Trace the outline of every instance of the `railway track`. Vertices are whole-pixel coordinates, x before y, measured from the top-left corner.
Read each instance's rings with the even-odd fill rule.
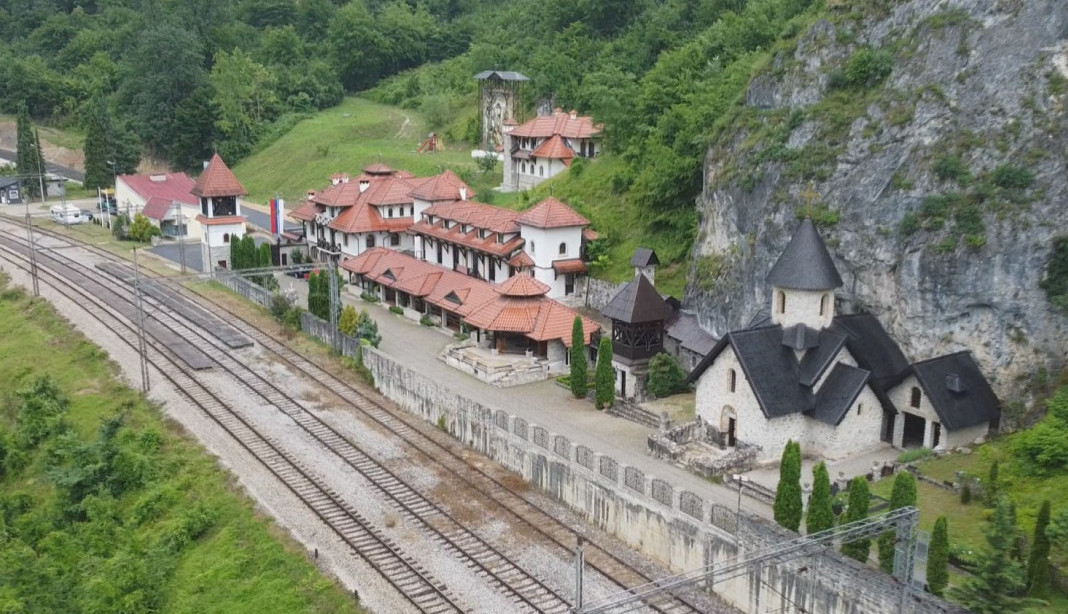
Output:
[[[480,568],[491,584],[514,598],[518,606],[536,611],[561,612],[569,609],[565,601],[474,534],[379,463],[365,454],[343,435],[313,415],[290,396],[235,359],[225,348],[219,347],[222,337],[211,338],[166,312],[164,306],[156,300],[154,317],[181,335],[197,335],[211,345],[197,344],[216,363],[241,381],[252,380],[258,385],[245,387],[247,392],[261,397],[265,403],[276,406],[319,442],[372,482],[385,495],[389,497],[404,516],[435,535],[435,539],[455,555]],[[467,460],[461,444],[429,429],[415,416],[393,409],[375,394],[349,384],[288,348],[282,341],[230,313],[230,324],[284,364],[333,392],[351,410],[381,426],[457,476],[462,476],[484,501],[494,503],[548,541],[570,553],[576,532],[558,521],[550,511],[541,508]],[[622,587],[641,585],[653,579],[598,544],[598,539],[588,539],[585,550],[587,564]],[[654,611],[676,614],[713,611],[724,607],[704,595],[691,593],[661,596],[645,605]],[[154,282],[166,284],[174,293],[189,298],[194,294],[175,281],[157,277]],[[222,305],[197,294],[194,301]],[[88,268],[73,261],[66,266]],[[7,237],[18,241],[22,238],[7,233]],[[98,247],[80,246],[99,253]]]

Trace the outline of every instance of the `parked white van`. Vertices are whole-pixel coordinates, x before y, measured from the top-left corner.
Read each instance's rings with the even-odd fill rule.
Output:
[[[71,205],[53,205],[50,209],[50,214],[53,221],[59,224],[65,224],[65,225],[86,223],[88,221],[81,213],[80,209]]]

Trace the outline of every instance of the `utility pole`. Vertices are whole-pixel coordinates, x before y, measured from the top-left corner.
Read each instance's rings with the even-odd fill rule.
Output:
[[[35,297],[40,297],[37,265],[36,258],[36,247],[33,233],[33,229],[31,217],[29,210],[29,201],[27,198],[26,205],[25,220],[27,229],[28,241],[28,245],[30,253],[30,259],[32,283],[33,293]]]
[[[134,285],[137,301],[138,323],[138,330],[142,387],[142,391],[145,395],[150,391],[149,370],[144,324],[144,310],[142,300],[141,284],[137,254],[138,248],[133,248],[134,281]]]
[[[181,274],[184,275],[187,273],[186,267],[185,254],[184,231],[184,219],[181,204],[175,200],[171,206],[177,208],[177,213],[176,217],[178,226],[178,236],[179,248],[180,266]]]
[[[572,611],[576,613],[581,612],[584,606],[583,592],[584,593],[583,581],[584,563],[583,538],[577,535],[577,543],[575,551],[575,605]]]
[[[338,274],[336,264],[332,260],[328,268],[329,282],[329,319],[331,330],[331,342],[332,348],[335,353],[340,353],[340,341],[338,327],[338,310],[339,306],[337,302],[339,298],[337,278]]]

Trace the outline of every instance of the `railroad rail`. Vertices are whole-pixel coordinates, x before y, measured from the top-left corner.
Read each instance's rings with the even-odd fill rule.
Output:
[[[309,412],[287,394],[242,364],[213,341],[209,347],[200,346],[211,359],[242,381],[250,378],[258,384],[247,389],[283,411],[305,430],[356,470],[361,472],[385,494],[394,500],[404,515],[437,535],[436,539],[457,555],[480,564],[484,573],[489,574],[487,567],[507,569],[502,579],[490,579],[492,584],[513,595],[520,604],[526,599],[535,611],[565,611],[568,607],[564,600],[523,572],[503,555],[468,531],[445,512],[410,488],[400,479],[362,452],[344,436]],[[229,324],[293,369],[327,388],[353,410],[411,444],[413,448],[468,482],[468,486],[480,494],[482,501],[494,503],[549,541],[568,551],[574,543],[575,531],[559,522],[552,512],[541,508],[469,461],[459,443],[426,427],[417,417],[392,408],[373,393],[352,385],[291,350],[282,341],[231,313]],[[622,587],[641,585],[652,580],[651,576],[636,569],[587,536],[585,555],[588,565]],[[652,610],[667,613],[706,612],[723,605],[711,602],[707,595],[685,590],[673,595],[659,595],[645,604]],[[196,335],[208,340],[197,326],[186,326],[166,312],[159,293],[152,293],[156,309],[153,318],[165,320],[184,335]],[[176,295],[221,307],[218,302],[194,293],[175,281],[160,277],[152,281],[164,284]],[[108,273],[124,283],[130,279],[111,266]],[[93,246],[78,245],[86,250],[113,256]],[[71,243],[69,236],[47,233]],[[74,261],[73,268],[89,268]],[[20,242],[21,237],[4,232]]]

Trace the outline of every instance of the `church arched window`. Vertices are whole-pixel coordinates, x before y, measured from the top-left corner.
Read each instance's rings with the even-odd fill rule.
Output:
[[[919,387],[914,386],[911,390],[910,402],[910,406],[914,408],[919,408],[921,404],[922,393]]]
[[[776,293],[777,311],[780,314],[785,314],[786,308],[786,296],[784,291],[780,290]]]
[[[737,375],[736,370],[732,368],[728,370],[727,376],[728,382],[728,390],[732,393],[736,391]]]
[[[224,233],[223,236],[223,242],[225,243],[229,243],[230,241],[230,234],[228,233]]]
[[[819,315],[821,316],[825,315],[827,308],[828,298],[828,294],[822,294],[820,302]]]

